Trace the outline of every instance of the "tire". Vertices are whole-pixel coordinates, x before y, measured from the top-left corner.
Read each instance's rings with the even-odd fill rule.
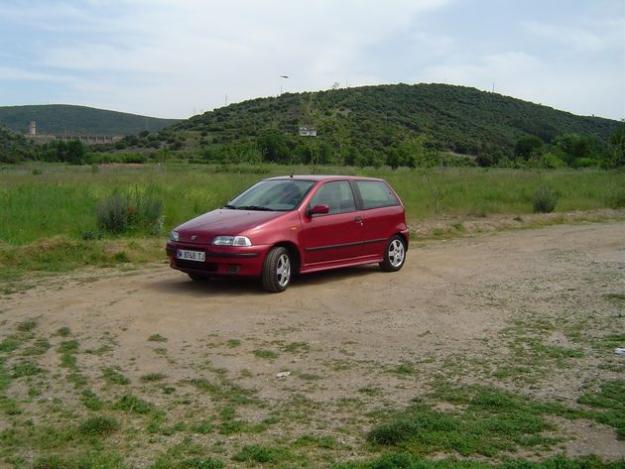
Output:
[[[395,235],[389,239],[385,248],[384,256],[384,260],[379,264],[382,270],[388,272],[395,272],[400,270],[404,265],[406,258],[406,245],[404,240],[400,235]]]
[[[197,283],[202,283],[207,281],[208,279],[208,277],[204,276],[204,275],[192,273],[188,273],[188,275],[192,281],[193,281]]]
[[[269,292],[276,293],[286,290],[289,284],[291,279],[293,263],[288,250],[283,247],[273,247],[266,256],[263,266],[262,277],[262,285],[265,290]]]

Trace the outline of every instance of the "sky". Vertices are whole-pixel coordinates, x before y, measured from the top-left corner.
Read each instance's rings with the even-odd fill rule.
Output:
[[[0,105],[45,104],[57,103],[76,104],[160,117],[183,118],[221,106],[251,98],[278,95],[282,90],[291,92],[329,89],[337,82],[341,87],[393,83],[445,83],[468,86],[512,96],[579,114],[625,119],[625,0],[306,0],[217,0],[0,0]]]

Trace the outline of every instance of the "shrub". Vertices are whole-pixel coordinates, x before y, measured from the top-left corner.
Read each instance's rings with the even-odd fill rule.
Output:
[[[558,194],[548,187],[544,186],[540,186],[535,192],[533,198],[533,209],[535,213],[551,213],[555,208],[559,198]]]
[[[151,234],[157,234],[161,231],[163,223],[163,204],[150,189],[143,191],[136,188],[125,193],[117,191],[99,203],[97,210],[97,224],[99,229],[105,232],[116,234],[135,232],[141,232]]]

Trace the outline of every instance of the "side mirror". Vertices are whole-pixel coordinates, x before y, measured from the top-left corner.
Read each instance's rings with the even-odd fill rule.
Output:
[[[320,205],[316,205],[308,210],[308,213],[307,213],[309,217],[313,215],[320,214],[328,214],[329,212],[329,206],[325,204],[318,204]]]

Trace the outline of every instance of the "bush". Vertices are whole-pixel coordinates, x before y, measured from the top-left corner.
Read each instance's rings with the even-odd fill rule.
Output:
[[[119,234],[133,232],[141,232],[151,234],[157,234],[161,231],[163,223],[163,203],[151,190],[141,191],[136,188],[125,193],[116,191],[98,204],[97,211],[97,227],[102,231],[114,234]]]
[[[544,186],[540,186],[536,191],[533,198],[533,209],[535,213],[551,213],[555,208],[559,198],[558,194],[548,187]]]

